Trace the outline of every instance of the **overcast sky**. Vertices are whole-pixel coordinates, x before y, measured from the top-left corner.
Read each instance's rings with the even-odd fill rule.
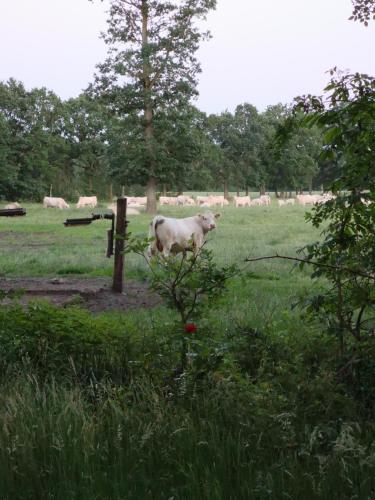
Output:
[[[294,96],[306,93],[320,94],[328,79],[325,72],[333,66],[375,75],[375,22],[368,27],[347,20],[351,13],[351,0],[218,0],[217,10],[209,15],[206,25],[213,35],[212,39],[202,45],[198,55],[202,68],[199,87],[200,96],[196,104],[203,112],[216,113],[228,109],[232,112],[237,104],[248,102],[263,110],[270,104],[291,102]],[[1,0],[0,13],[0,81],[12,77],[21,80],[28,88],[46,86],[64,99],[77,96],[92,79],[96,64],[105,58],[106,48],[98,33],[106,29],[107,2],[80,0]]]

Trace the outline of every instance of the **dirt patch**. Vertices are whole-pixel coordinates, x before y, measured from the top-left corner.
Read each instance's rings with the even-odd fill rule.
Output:
[[[22,290],[23,293],[18,300],[23,304],[27,304],[30,300],[41,299],[46,299],[55,304],[61,306],[65,306],[71,304],[78,304],[95,313],[112,310],[125,311],[129,309],[144,308],[151,308],[161,303],[161,299],[156,295],[150,292],[146,283],[142,283],[131,280],[124,281],[124,290],[121,294],[112,292],[111,287],[111,280],[108,278],[0,278],[0,290],[7,292]],[[8,297],[2,301],[3,304],[9,302]]]

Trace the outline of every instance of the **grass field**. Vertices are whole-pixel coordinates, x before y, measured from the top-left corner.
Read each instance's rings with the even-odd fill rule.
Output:
[[[91,216],[91,209],[71,210],[62,210],[44,209],[35,204],[24,204],[28,215],[23,218],[0,218],[1,272],[7,276],[34,276],[64,274],[78,274],[96,276],[111,274],[112,262],[104,258],[106,247],[106,230],[109,226],[109,221],[95,221],[92,225],[64,228],[63,221],[68,218]],[[215,252],[215,257],[220,264],[244,261],[245,256],[259,256],[277,253],[295,255],[296,249],[317,238],[318,234],[304,220],[305,208],[300,206],[280,208],[274,205],[270,207],[239,208],[227,207],[215,209],[221,213],[217,230],[209,234],[209,247]],[[129,230],[135,235],[147,235],[150,216],[145,213],[138,216],[129,216],[130,223]],[[199,212],[198,207],[185,207],[181,208],[161,207],[159,213],[175,217],[191,216]],[[140,267],[136,259],[129,258],[126,267],[127,275],[135,276]],[[280,261],[259,265],[271,271],[286,268]],[[98,207],[96,211],[105,210]]]
[[[233,314],[238,318],[251,314],[258,325],[269,321],[274,315],[288,307],[301,292],[314,286],[309,277],[309,269],[302,272],[294,268],[293,263],[277,259],[248,264],[244,262],[246,257],[257,257],[277,254],[295,256],[297,249],[317,239],[320,233],[304,221],[305,208],[300,206],[278,208],[274,200],[272,206],[244,208],[225,207],[217,209],[221,214],[217,229],[209,234],[207,247],[213,251],[216,262],[220,265],[235,263],[243,270],[242,277],[234,281],[227,300],[228,310],[223,312],[222,321],[230,321]],[[112,276],[113,260],[106,258],[106,232],[109,227],[109,221],[96,221],[87,226],[66,227],[62,224],[66,218],[91,216],[91,209],[52,210],[44,209],[38,204],[25,204],[27,217],[0,219],[0,276],[11,277],[42,276]],[[147,280],[147,267],[138,255],[126,255],[125,278]],[[128,229],[133,235],[147,236],[150,216],[145,213],[128,217],[130,223]],[[193,215],[200,211],[197,207],[161,207],[159,213],[169,216],[180,217]],[[105,210],[105,205],[94,210],[98,212]],[[242,279],[251,272],[251,279]]]

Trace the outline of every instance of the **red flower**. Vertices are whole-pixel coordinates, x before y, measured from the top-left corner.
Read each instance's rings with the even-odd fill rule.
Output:
[[[188,333],[195,333],[197,330],[196,325],[193,323],[186,323],[185,326],[185,332]]]

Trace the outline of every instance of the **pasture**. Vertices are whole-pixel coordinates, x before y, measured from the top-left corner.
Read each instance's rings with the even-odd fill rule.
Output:
[[[270,207],[217,207],[212,211],[221,213],[217,229],[208,234],[207,248],[212,250],[216,261],[219,265],[236,264],[244,271],[231,286],[231,291],[225,303],[230,305],[229,310],[223,314],[221,321],[231,320],[230,316],[234,314],[239,317],[250,315],[259,326],[289,306],[302,292],[314,286],[310,278],[308,269],[302,272],[294,268],[293,263],[277,259],[245,264],[245,258],[267,256],[277,254],[295,256],[297,249],[319,238],[319,232],[304,221],[305,207],[297,206],[279,208],[274,201]],[[106,232],[109,227],[109,221],[96,221],[87,226],[66,227],[62,224],[66,218],[90,216],[93,209],[68,210],[44,209],[38,204],[25,204],[27,217],[0,219],[0,272],[2,277],[108,277],[112,275],[113,259],[106,258]],[[147,281],[148,270],[141,257],[127,254],[125,264],[125,291],[127,279],[142,281]],[[134,236],[147,236],[150,215],[128,215],[129,224],[128,229]],[[158,213],[168,216],[179,217],[191,216],[203,210],[196,207],[160,207]],[[95,209],[98,213],[106,210],[104,205]]]

